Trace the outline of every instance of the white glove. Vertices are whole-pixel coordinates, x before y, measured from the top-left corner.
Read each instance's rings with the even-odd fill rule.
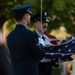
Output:
[[[52,45],[54,44],[50,43],[50,38],[47,38],[46,36],[45,41],[45,46],[54,46]]]
[[[50,45],[50,40],[51,39],[47,38],[45,40],[45,45]]]
[[[39,44],[43,44],[41,45],[45,46],[44,40],[42,38],[38,38],[39,42]]]

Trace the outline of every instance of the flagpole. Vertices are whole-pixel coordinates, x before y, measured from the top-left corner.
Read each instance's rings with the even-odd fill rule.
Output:
[[[41,1],[41,17],[40,15],[41,21],[41,30],[42,28],[42,0]]]

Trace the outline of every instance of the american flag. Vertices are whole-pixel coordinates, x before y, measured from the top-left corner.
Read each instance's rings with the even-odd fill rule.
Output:
[[[64,40],[58,45],[50,45],[52,46],[48,45],[45,47],[46,54],[45,58],[48,59],[53,59],[51,60],[60,59],[64,61],[67,61],[72,60],[71,55],[75,54],[75,35],[74,35],[70,37],[65,40]]]

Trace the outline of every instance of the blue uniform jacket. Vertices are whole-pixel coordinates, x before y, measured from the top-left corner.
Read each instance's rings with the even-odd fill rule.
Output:
[[[39,75],[38,72],[38,60],[40,60],[44,57],[45,53],[43,48],[41,48],[38,44],[38,39],[34,33],[26,28],[24,25],[16,25],[15,29],[7,36],[7,44],[11,57],[11,61],[13,66],[13,70],[15,74],[16,75]]]

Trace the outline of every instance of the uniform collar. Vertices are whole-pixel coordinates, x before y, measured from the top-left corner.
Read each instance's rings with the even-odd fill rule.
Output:
[[[24,26],[28,29],[27,25],[24,24],[15,24],[19,26],[20,25],[20,26]]]
[[[43,37],[41,36],[45,36],[41,34],[36,30],[34,30],[38,35],[41,39]]]

